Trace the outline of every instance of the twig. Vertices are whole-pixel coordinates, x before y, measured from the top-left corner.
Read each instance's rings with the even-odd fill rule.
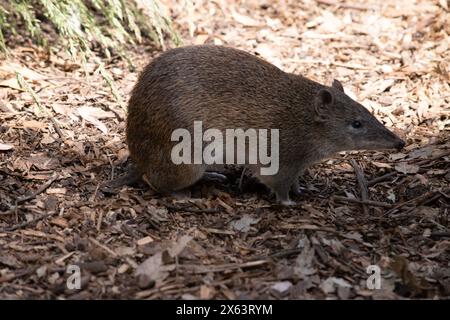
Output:
[[[272,258],[279,258],[279,259],[288,257],[294,255],[300,254],[304,249],[302,248],[293,248],[289,249],[284,249],[268,255],[261,255],[253,258],[256,260],[266,260]]]
[[[433,198],[436,196],[436,193],[440,195],[442,191],[446,195],[449,191],[450,193],[450,188],[445,189],[447,190],[441,191],[440,190],[434,191],[430,191],[424,194],[410,200],[401,203],[396,205],[390,210],[389,210],[382,216],[385,216],[393,213],[403,206],[411,204],[415,204],[414,205],[414,208],[411,209],[407,211],[410,212],[415,209],[415,206],[416,207]],[[435,200],[434,198],[433,201]]]
[[[95,239],[90,237],[89,240],[91,242],[95,245],[102,249],[113,256],[113,257],[117,257],[117,254],[109,248],[106,246],[102,244]]]
[[[40,186],[37,190],[30,194],[17,199],[15,205],[9,210],[5,212],[0,213],[0,216],[4,216],[12,214],[17,211],[18,205],[30,200],[34,199],[38,195],[43,192],[55,181],[59,178],[58,174],[54,173],[44,184]]]
[[[17,198],[16,205],[33,199],[37,197],[36,196],[45,191],[52,183],[58,179],[58,174],[54,173],[49,179],[34,192],[31,194],[18,199]]]
[[[355,203],[368,205],[371,206],[375,206],[388,208],[392,208],[395,206],[393,205],[388,203],[375,201],[369,200],[364,201],[357,199],[344,197],[338,196],[333,196],[332,199],[340,201]]]
[[[284,258],[288,257],[292,255],[299,254],[303,251],[303,248],[295,248],[291,249],[287,249],[276,252],[270,255],[270,257],[275,258]]]
[[[203,230],[207,232],[208,233],[216,234],[227,235],[234,235],[237,234],[233,231],[229,230],[224,230],[213,228],[208,228],[204,227],[200,229]]]
[[[14,274],[8,275],[7,275],[0,277],[0,284],[3,283],[7,282],[9,283],[14,280],[21,277],[31,274],[35,272],[37,268],[33,267],[18,272]]]
[[[415,163],[416,165],[420,166],[430,162],[432,162],[441,158],[445,156],[450,155],[450,150],[447,150],[442,153],[432,157],[428,159],[425,159]]]
[[[353,166],[356,176],[360,191],[362,201],[363,201],[362,205],[364,214],[367,215],[369,212],[367,205],[364,202],[369,200],[368,192],[367,181],[361,168],[354,159],[351,159],[351,165]]]
[[[426,196],[425,199],[421,200],[420,200],[412,207],[408,209],[400,215],[402,215],[402,217],[407,216],[419,206],[423,206],[433,202],[438,199],[442,196],[448,196],[443,192],[438,190],[434,192],[434,195],[430,196]],[[420,198],[421,196],[418,197],[411,200],[414,200]],[[394,207],[393,211],[395,209]]]
[[[370,70],[373,68],[357,64],[347,64],[336,62],[330,62],[332,65],[341,67],[350,69],[361,70]]]
[[[104,106],[105,108],[113,113],[119,121],[123,121],[124,119],[124,117],[109,104],[102,104],[103,108]]]
[[[167,295],[171,293],[174,294],[178,294],[182,293],[187,292],[185,284],[170,284],[155,288],[147,290],[141,291],[136,294],[136,298],[145,298],[149,297],[150,299],[154,299],[157,294],[165,293],[167,297]],[[236,281],[236,279],[243,278],[249,279],[250,278],[257,278],[263,276],[265,272],[254,272],[252,273],[236,273],[231,277],[224,279],[217,280],[210,283],[211,286],[220,286],[232,282]],[[196,289],[194,290],[189,290],[193,292],[198,291],[200,286],[196,286],[188,289]]]
[[[200,213],[218,213],[224,211],[219,208],[208,208],[204,209],[198,208],[180,207],[170,204],[165,203],[164,205],[168,210],[176,212],[181,212]]]
[[[57,213],[58,212],[53,212],[45,214],[44,214],[29,221],[23,222],[10,227],[7,227],[1,230],[0,232],[3,232],[14,231],[18,229],[21,229],[32,224],[41,220],[45,218],[53,215]]]
[[[351,9],[364,11],[369,10],[374,10],[375,8],[367,6],[355,4],[343,3],[338,1],[332,0],[315,0],[318,2],[316,3],[327,5],[334,5],[341,8]]]
[[[446,232],[432,232],[430,235],[430,237],[434,238],[449,237],[450,239],[450,232],[448,231]]]
[[[433,197],[432,197],[425,200],[418,205],[426,205],[431,203],[440,198],[441,196],[448,197],[444,192],[438,191],[437,192]]]
[[[442,194],[442,197],[443,195],[446,199],[450,199],[450,195],[443,192],[444,191],[440,191],[438,192]],[[449,189],[447,192],[448,194]]]
[[[219,265],[206,266],[204,265],[180,265],[179,267],[190,273],[199,274],[213,272],[213,273],[227,271],[237,269],[245,268],[249,268],[263,265],[267,264],[271,261],[267,259],[258,260],[241,263],[234,263]]]
[[[344,259],[340,258],[337,256],[333,258],[333,259],[338,262],[355,272],[361,275],[365,276],[368,274],[364,271],[366,270],[362,270],[361,267],[356,264],[349,263]],[[337,267],[335,266],[334,266],[332,267]]]
[[[368,187],[372,186],[389,178],[397,174],[398,173],[394,171],[389,173],[388,173],[379,177],[373,179],[369,181],[368,181],[367,185]]]

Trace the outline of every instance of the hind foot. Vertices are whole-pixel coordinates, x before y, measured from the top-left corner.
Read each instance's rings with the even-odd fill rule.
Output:
[[[113,189],[121,187],[126,185],[129,186],[137,183],[138,182],[143,181],[142,176],[142,174],[136,169],[132,167],[129,171],[121,176],[109,181],[105,182],[102,187],[112,188]]]
[[[214,172],[205,172],[202,177],[202,180],[210,182],[214,182],[223,183],[227,181],[228,180],[226,176],[222,174]]]

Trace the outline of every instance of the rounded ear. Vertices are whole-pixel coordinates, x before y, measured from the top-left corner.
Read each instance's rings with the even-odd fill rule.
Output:
[[[331,90],[325,89],[320,89],[315,98],[315,106],[316,118],[318,121],[322,121],[327,118],[330,114],[330,108],[328,108],[334,104],[334,96]]]
[[[332,85],[332,87],[341,91],[344,92],[344,89],[341,83],[336,79],[334,79]]]

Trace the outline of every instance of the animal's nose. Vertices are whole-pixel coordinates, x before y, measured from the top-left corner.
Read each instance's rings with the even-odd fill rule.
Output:
[[[405,142],[403,140],[399,140],[396,144],[395,147],[397,150],[401,150],[405,145]]]

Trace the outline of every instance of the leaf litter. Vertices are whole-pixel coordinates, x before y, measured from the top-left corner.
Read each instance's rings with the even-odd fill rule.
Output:
[[[92,65],[67,67],[69,59],[62,50],[48,53],[18,40],[11,56],[0,62],[0,275],[0,298],[98,298],[301,299],[327,298],[338,299],[450,298],[449,244],[450,240],[449,205],[450,189],[450,85],[449,14],[447,1],[429,0],[395,2],[315,0],[295,1],[194,1],[186,11],[183,0],[164,1],[185,44],[211,44],[233,46],[258,55],[288,72],[296,72],[329,85],[335,77],[343,83],[347,94],[361,102],[381,121],[408,141],[407,147],[399,153],[375,152],[342,153],[307,170],[301,181],[307,193],[294,199],[300,204],[291,208],[273,207],[269,193],[251,178],[231,168],[226,172],[228,183],[201,182],[191,188],[191,199],[182,200],[156,195],[144,184],[103,192],[101,184],[124,173],[129,163],[124,138],[124,112]],[[105,62],[105,68],[111,70],[119,93],[127,97],[139,73],[129,70],[125,62],[113,59]],[[159,53],[150,46],[138,45],[128,51],[139,69]],[[67,266],[75,264],[82,267],[82,290],[75,291],[65,288]],[[379,265],[382,278],[382,290],[370,290],[366,285],[368,265]],[[356,159],[367,182],[368,200],[362,201],[361,190],[349,159]],[[48,113],[37,112],[34,99],[17,81],[17,70]]]

